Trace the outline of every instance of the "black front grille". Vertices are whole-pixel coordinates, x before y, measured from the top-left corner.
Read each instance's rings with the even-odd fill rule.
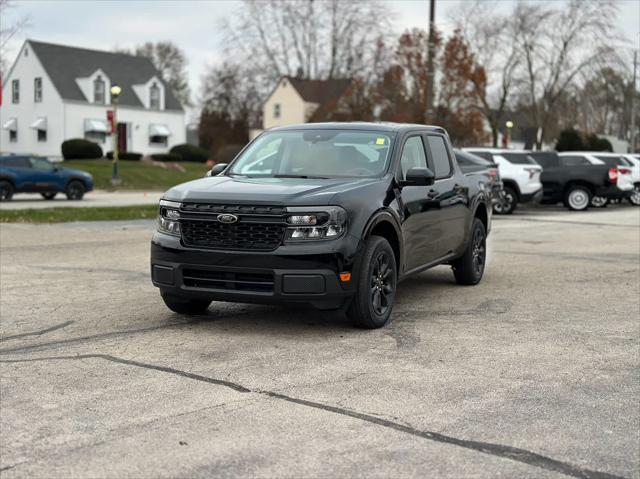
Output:
[[[229,205],[198,203],[184,203],[180,209],[180,223],[183,245],[202,248],[247,250],[274,250],[281,244],[286,226],[285,215],[285,208],[280,206]],[[233,215],[237,217],[237,223],[223,223],[217,220],[220,214]]]
[[[217,271],[194,269],[185,269],[183,272],[183,282],[186,287],[215,290],[245,291],[262,292],[268,293],[274,291],[274,275],[271,273],[253,273],[222,271]]]

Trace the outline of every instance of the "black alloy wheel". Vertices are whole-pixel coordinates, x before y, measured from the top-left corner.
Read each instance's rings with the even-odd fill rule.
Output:
[[[474,218],[469,240],[463,254],[451,263],[452,265],[454,276],[458,284],[467,285],[474,285],[480,282],[483,276],[486,264],[487,251],[486,244],[486,230],[484,225],[480,219]]]
[[[385,238],[378,236],[372,236],[367,239],[363,253],[361,270],[356,283],[356,291],[347,310],[347,314],[355,326],[368,329],[373,329],[382,327],[390,320],[395,297],[397,278],[396,260],[394,252],[389,243]]]
[[[8,181],[4,180],[0,180],[0,201],[10,201],[12,198],[14,193],[14,189],[12,184]]]
[[[72,200],[81,200],[83,197],[86,190],[82,181],[74,180],[69,183],[67,187],[66,192],[67,199]]]
[[[379,316],[383,316],[392,305],[394,290],[390,281],[392,276],[391,261],[388,252],[382,251],[378,253],[371,269],[371,301],[374,312]]]

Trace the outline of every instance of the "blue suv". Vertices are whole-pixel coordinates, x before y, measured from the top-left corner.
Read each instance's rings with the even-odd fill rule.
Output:
[[[10,155],[8,156],[0,156],[0,201],[10,201],[14,193],[39,193],[47,200],[51,200],[60,192],[64,192],[69,200],[81,200],[85,193],[93,189],[93,178],[89,173],[75,169],[61,167],[51,162],[46,158],[23,155]]]

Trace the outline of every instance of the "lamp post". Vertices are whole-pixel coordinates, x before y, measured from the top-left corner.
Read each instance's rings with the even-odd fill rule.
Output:
[[[118,166],[119,158],[119,132],[117,118],[117,109],[119,97],[121,91],[121,87],[115,85],[110,88],[111,97],[111,101],[113,105],[113,129],[114,127],[113,135],[114,142],[113,149],[113,169],[112,173],[111,184],[115,186],[120,184],[121,180],[119,176],[119,170]]]
[[[514,125],[515,124],[511,121],[507,121],[505,124],[506,128],[507,128],[506,135],[505,147],[508,147],[511,139],[511,132]]]

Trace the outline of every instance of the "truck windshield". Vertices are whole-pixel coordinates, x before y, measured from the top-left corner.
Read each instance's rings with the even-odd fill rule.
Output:
[[[315,130],[277,131],[264,133],[241,154],[232,165],[229,174],[251,177],[316,178],[357,177],[378,177],[386,170],[392,138],[388,133],[347,130],[331,130],[319,129]]]

